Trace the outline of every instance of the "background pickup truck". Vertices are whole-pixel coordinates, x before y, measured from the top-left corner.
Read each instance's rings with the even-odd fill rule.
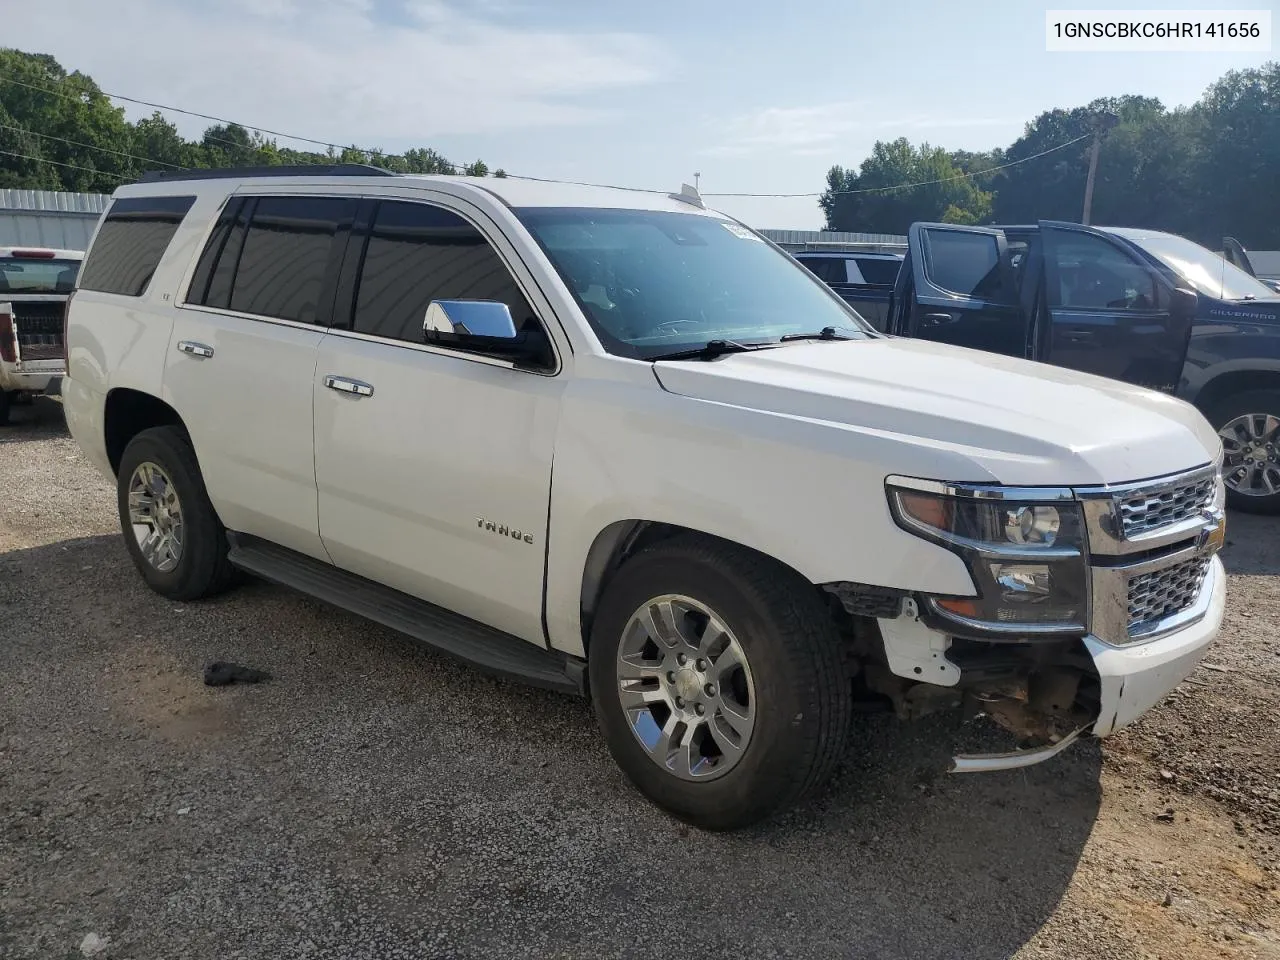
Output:
[[[1280,294],[1225,258],[1182,237],[1156,231],[1124,228],[1092,228],[1073,223],[1042,221],[1034,225],[987,228],[920,222],[910,227],[908,253],[895,285],[887,332],[1040,361],[1121,380],[1173,394],[1196,405],[1222,436],[1229,505],[1250,512],[1280,513]]]
[[[81,251],[40,248],[0,248],[0,426],[7,422],[11,404],[15,400],[56,387],[65,371],[64,327],[66,304],[73,289],[83,256]]]
[[[836,292],[878,330],[883,332],[894,285],[903,258],[900,254],[839,251],[805,251],[794,253],[796,259]]]

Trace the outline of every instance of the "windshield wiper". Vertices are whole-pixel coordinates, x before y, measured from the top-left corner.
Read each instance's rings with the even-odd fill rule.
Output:
[[[736,341],[723,339],[714,339],[706,342],[703,346],[654,356],[646,357],[650,361],[663,361],[688,359],[711,360],[730,353],[746,352],[769,348],[777,345],[772,343],[744,344]]]
[[[816,333],[802,333],[783,335],[778,342],[804,340],[843,341],[854,338],[838,333],[835,327],[829,326]]]

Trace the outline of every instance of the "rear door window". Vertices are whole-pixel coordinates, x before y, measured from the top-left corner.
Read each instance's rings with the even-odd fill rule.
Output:
[[[342,245],[336,242],[340,232],[344,237],[354,219],[358,201],[352,198],[318,197],[260,197],[253,203],[241,244],[236,227],[243,213],[218,225],[209,241],[223,245],[209,277],[205,299],[210,306],[221,305],[226,283],[230,279],[228,306],[232,311],[303,323],[318,323],[328,283],[335,282]],[[192,287],[199,278],[199,267]]]
[[[174,234],[195,200],[195,196],[126,197],[115,201],[109,209],[98,231],[81,272],[80,289],[137,297],[143,295]]]
[[[927,245],[926,272],[929,280],[944,290],[960,296],[977,300],[996,300],[1002,292],[1000,272],[1000,254],[997,238],[991,234],[930,229],[926,231]]]

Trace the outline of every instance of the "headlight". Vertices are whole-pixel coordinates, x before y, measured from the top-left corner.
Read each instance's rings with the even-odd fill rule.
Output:
[[[917,488],[909,481],[891,481],[888,487],[890,506],[899,527],[944,546],[965,558],[979,595],[965,598],[931,597],[926,604],[957,633],[975,635],[1029,635],[1085,632],[1088,615],[1088,575],[1081,510],[1069,491],[1001,488],[997,487],[947,488],[932,484],[945,492]]]

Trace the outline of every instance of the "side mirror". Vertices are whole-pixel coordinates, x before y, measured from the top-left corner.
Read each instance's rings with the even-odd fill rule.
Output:
[[[450,347],[509,360],[521,365],[549,366],[552,361],[552,355],[544,333],[540,330],[533,334],[518,331],[507,304],[494,301],[468,300],[436,300],[429,304],[423,323],[423,343]]]
[[[1194,318],[1198,308],[1198,296],[1194,291],[1183,288],[1176,288],[1172,291],[1170,313],[1177,318]]]

